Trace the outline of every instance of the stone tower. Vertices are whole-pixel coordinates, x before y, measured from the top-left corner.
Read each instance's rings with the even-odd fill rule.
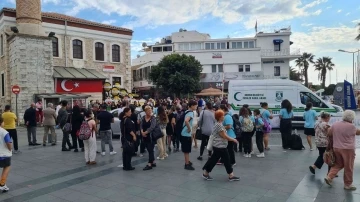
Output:
[[[16,19],[17,27],[19,31],[19,33],[31,35],[41,36],[45,36],[45,34],[44,30],[42,26],[41,13],[41,0],[16,0]]]
[[[46,34],[42,26],[41,13],[41,0],[16,0],[16,18],[18,33],[15,33],[8,38],[9,50],[9,63],[10,85],[19,85],[21,90],[20,94],[18,96],[18,108],[19,120],[22,120],[24,111],[28,108],[33,101],[34,103],[36,94],[49,93],[54,93],[53,64],[52,41]],[[15,107],[15,95],[11,93],[11,105]]]

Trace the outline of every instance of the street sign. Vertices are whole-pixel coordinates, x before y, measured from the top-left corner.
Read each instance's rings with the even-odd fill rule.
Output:
[[[16,94],[16,95],[20,93],[20,87],[18,85],[14,85],[12,88],[12,93]]]

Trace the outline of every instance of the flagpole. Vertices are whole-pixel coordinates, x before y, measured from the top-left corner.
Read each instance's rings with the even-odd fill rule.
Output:
[[[224,65],[224,61],[223,64],[223,68],[222,81],[222,100],[224,97],[224,76],[225,72],[224,69],[225,71]]]

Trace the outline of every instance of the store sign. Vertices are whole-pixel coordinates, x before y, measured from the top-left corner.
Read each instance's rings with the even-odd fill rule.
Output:
[[[274,61],[263,61],[263,64],[268,64],[277,63],[275,64],[282,63],[286,63],[282,60],[276,60]]]
[[[73,79],[75,80],[69,79],[58,79],[56,85],[56,93],[74,93],[101,92],[103,91],[103,80],[87,80]]]
[[[202,73],[200,79],[201,77],[201,82],[215,82],[217,83],[222,82],[223,78],[224,78],[225,81],[236,80],[252,80],[263,79],[264,77],[263,72],[259,71],[255,71],[253,72],[225,72],[223,77],[223,74],[224,73]]]
[[[106,72],[115,72],[115,66],[110,66],[106,65],[103,67],[103,71]]]
[[[222,54],[220,53],[213,53],[212,56],[212,58],[216,59],[221,58],[222,58]]]

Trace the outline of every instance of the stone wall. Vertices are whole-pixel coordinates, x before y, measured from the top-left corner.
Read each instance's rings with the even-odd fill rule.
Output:
[[[70,67],[82,68],[91,69],[96,69],[100,73],[108,77],[108,82],[113,75],[121,75],[122,77],[123,88],[126,88],[130,93],[132,88],[131,81],[132,83],[131,74],[131,55],[130,40],[128,43],[113,41],[103,40],[99,42],[104,43],[105,55],[105,61],[94,61],[94,44],[95,40],[90,38],[82,38],[84,45],[83,51],[85,56],[84,60],[72,59],[71,44],[71,41],[75,38],[71,36],[66,36],[66,41],[64,44],[65,36],[63,35],[56,35],[57,38],[60,38],[59,43],[61,50],[60,58],[54,57],[54,66],[65,66],[66,61],[65,56],[68,58],[67,66]],[[121,56],[120,63],[111,62],[111,44],[116,44],[120,45],[121,50],[120,54]],[[114,66],[116,72],[104,72],[103,69],[104,65],[110,66]],[[65,52],[65,47],[67,51],[67,55]]]
[[[53,64],[52,47],[51,40],[47,37],[35,37],[27,35],[16,35],[9,40],[9,50],[8,48],[9,56],[9,68],[10,80],[9,82],[10,86],[19,85],[21,89],[21,91],[18,97],[18,106],[19,120],[22,121],[23,113],[30,105],[34,100],[34,94],[47,93],[54,93]],[[11,93],[11,105],[15,107],[15,95]]]

